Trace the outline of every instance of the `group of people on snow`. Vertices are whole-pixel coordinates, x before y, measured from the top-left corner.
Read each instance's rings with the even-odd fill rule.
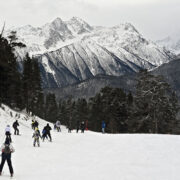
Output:
[[[5,134],[7,139],[8,138],[10,142],[12,142],[11,135],[11,130],[10,125],[7,125],[5,129]],[[19,135],[19,129],[18,128],[19,124],[17,119],[13,124],[12,126],[14,129],[14,135]]]
[[[36,143],[39,147],[40,145],[40,140],[39,142],[40,138],[41,138],[44,143],[45,138],[48,139],[49,137],[49,141],[52,141],[51,133],[50,132],[52,129],[49,124],[48,122],[47,125],[43,128],[42,132],[42,136],[37,125],[36,127],[35,125],[35,129],[33,125],[32,124],[32,128],[34,131],[32,138],[34,138],[33,145],[34,146],[36,146]]]
[[[5,129],[5,134],[6,136],[5,141],[2,146],[1,149],[2,154],[2,158],[0,166],[0,175],[2,174],[2,170],[6,161],[9,167],[9,170],[12,178],[14,172],[13,169],[11,159],[11,152],[12,154],[15,150],[12,145],[11,132],[11,130],[10,125],[7,125]],[[31,128],[34,130],[32,138],[34,138],[33,145],[34,146],[40,146],[40,137],[44,143],[45,138],[50,140],[48,141],[52,141],[51,133],[50,132],[52,129],[49,124],[49,123],[44,127],[42,131],[42,136],[41,134],[38,127],[39,125],[38,121],[34,120],[32,120]],[[80,121],[77,121],[76,124],[76,133],[78,133],[80,129],[82,134],[85,130],[87,128],[84,121],[83,120],[80,124]],[[19,124],[17,119],[13,124],[12,126],[14,129],[14,135],[19,135],[19,130],[18,128]],[[54,124],[54,129],[58,131],[59,132],[61,132],[61,124],[59,120]],[[102,121],[101,128],[102,126],[102,133],[105,133],[106,124],[105,121]],[[71,121],[69,121],[69,123],[67,127],[68,128],[68,132],[71,133],[72,128],[71,125]]]
[[[81,133],[84,133],[85,129],[85,122],[83,121],[80,123],[78,120],[76,123],[76,132],[78,133],[79,130],[81,130]]]
[[[6,135],[5,141],[1,147],[1,149],[0,149],[2,153],[1,156],[2,157],[0,167],[0,174],[1,176],[2,172],[5,162],[7,161],[7,162],[9,169],[11,177],[12,177],[14,172],[13,169],[11,159],[11,152],[12,154],[15,150],[12,145],[11,130],[10,125],[7,125],[5,129],[5,137]],[[14,135],[19,135],[19,130],[18,128],[19,124],[17,119],[13,124],[12,126],[14,129]]]
[[[35,130],[35,128],[39,126],[39,124],[37,120],[32,120],[32,121],[31,125],[33,130]]]

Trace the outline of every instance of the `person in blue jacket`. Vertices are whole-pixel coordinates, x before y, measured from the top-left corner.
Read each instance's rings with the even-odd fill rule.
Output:
[[[102,133],[105,133],[106,124],[103,120],[102,123]]]

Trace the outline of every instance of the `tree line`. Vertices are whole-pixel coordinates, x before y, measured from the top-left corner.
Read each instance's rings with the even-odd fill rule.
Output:
[[[93,97],[88,100],[84,99],[79,99],[75,101],[71,97],[67,100],[61,100],[57,103],[53,94],[48,95],[46,110],[48,117],[46,115],[46,119],[52,122],[59,120],[65,125],[67,126],[71,123],[72,128],[76,128],[76,121],[85,121],[88,129],[99,132],[101,131],[101,122],[104,121],[106,122],[106,132],[111,133],[150,133],[173,134],[180,134],[180,122],[178,118],[179,104],[175,92],[173,92],[169,85],[164,81],[163,77],[159,76],[155,76],[151,74],[146,70],[143,70],[138,73],[137,80],[136,91],[133,95],[132,92],[126,93],[121,89],[117,88],[105,87],[98,93]]]

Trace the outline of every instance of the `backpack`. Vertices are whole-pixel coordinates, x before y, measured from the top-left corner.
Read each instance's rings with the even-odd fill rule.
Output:
[[[11,152],[10,145],[6,144],[5,143],[5,147],[3,152],[6,154],[10,154]]]

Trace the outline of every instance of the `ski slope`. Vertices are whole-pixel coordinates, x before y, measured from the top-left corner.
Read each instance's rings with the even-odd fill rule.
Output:
[[[16,112],[5,106],[5,110],[0,109],[0,143],[2,144],[4,140],[4,130],[7,124],[11,125],[15,119],[19,119],[20,127],[19,126],[21,136],[16,136],[12,135],[13,144],[15,151],[12,155],[12,162],[14,170],[14,175],[13,179],[22,180],[102,180],[180,180],[180,136],[164,135],[129,135],[127,134],[113,135],[97,133],[86,131],[85,134],[77,133],[74,130],[70,135],[65,127],[62,128],[62,133],[56,132],[52,129],[52,136],[53,142],[46,141],[41,143],[41,147],[33,147],[33,141],[32,136],[33,132],[31,128],[31,117],[26,121],[27,116],[25,114],[21,113],[19,118],[15,118]],[[9,179],[9,170],[6,163],[3,170],[3,174],[0,178],[1,180],[5,180]],[[40,125],[40,131],[47,122],[38,118]],[[10,112],[11,112],[13,117],[11,117]]]

